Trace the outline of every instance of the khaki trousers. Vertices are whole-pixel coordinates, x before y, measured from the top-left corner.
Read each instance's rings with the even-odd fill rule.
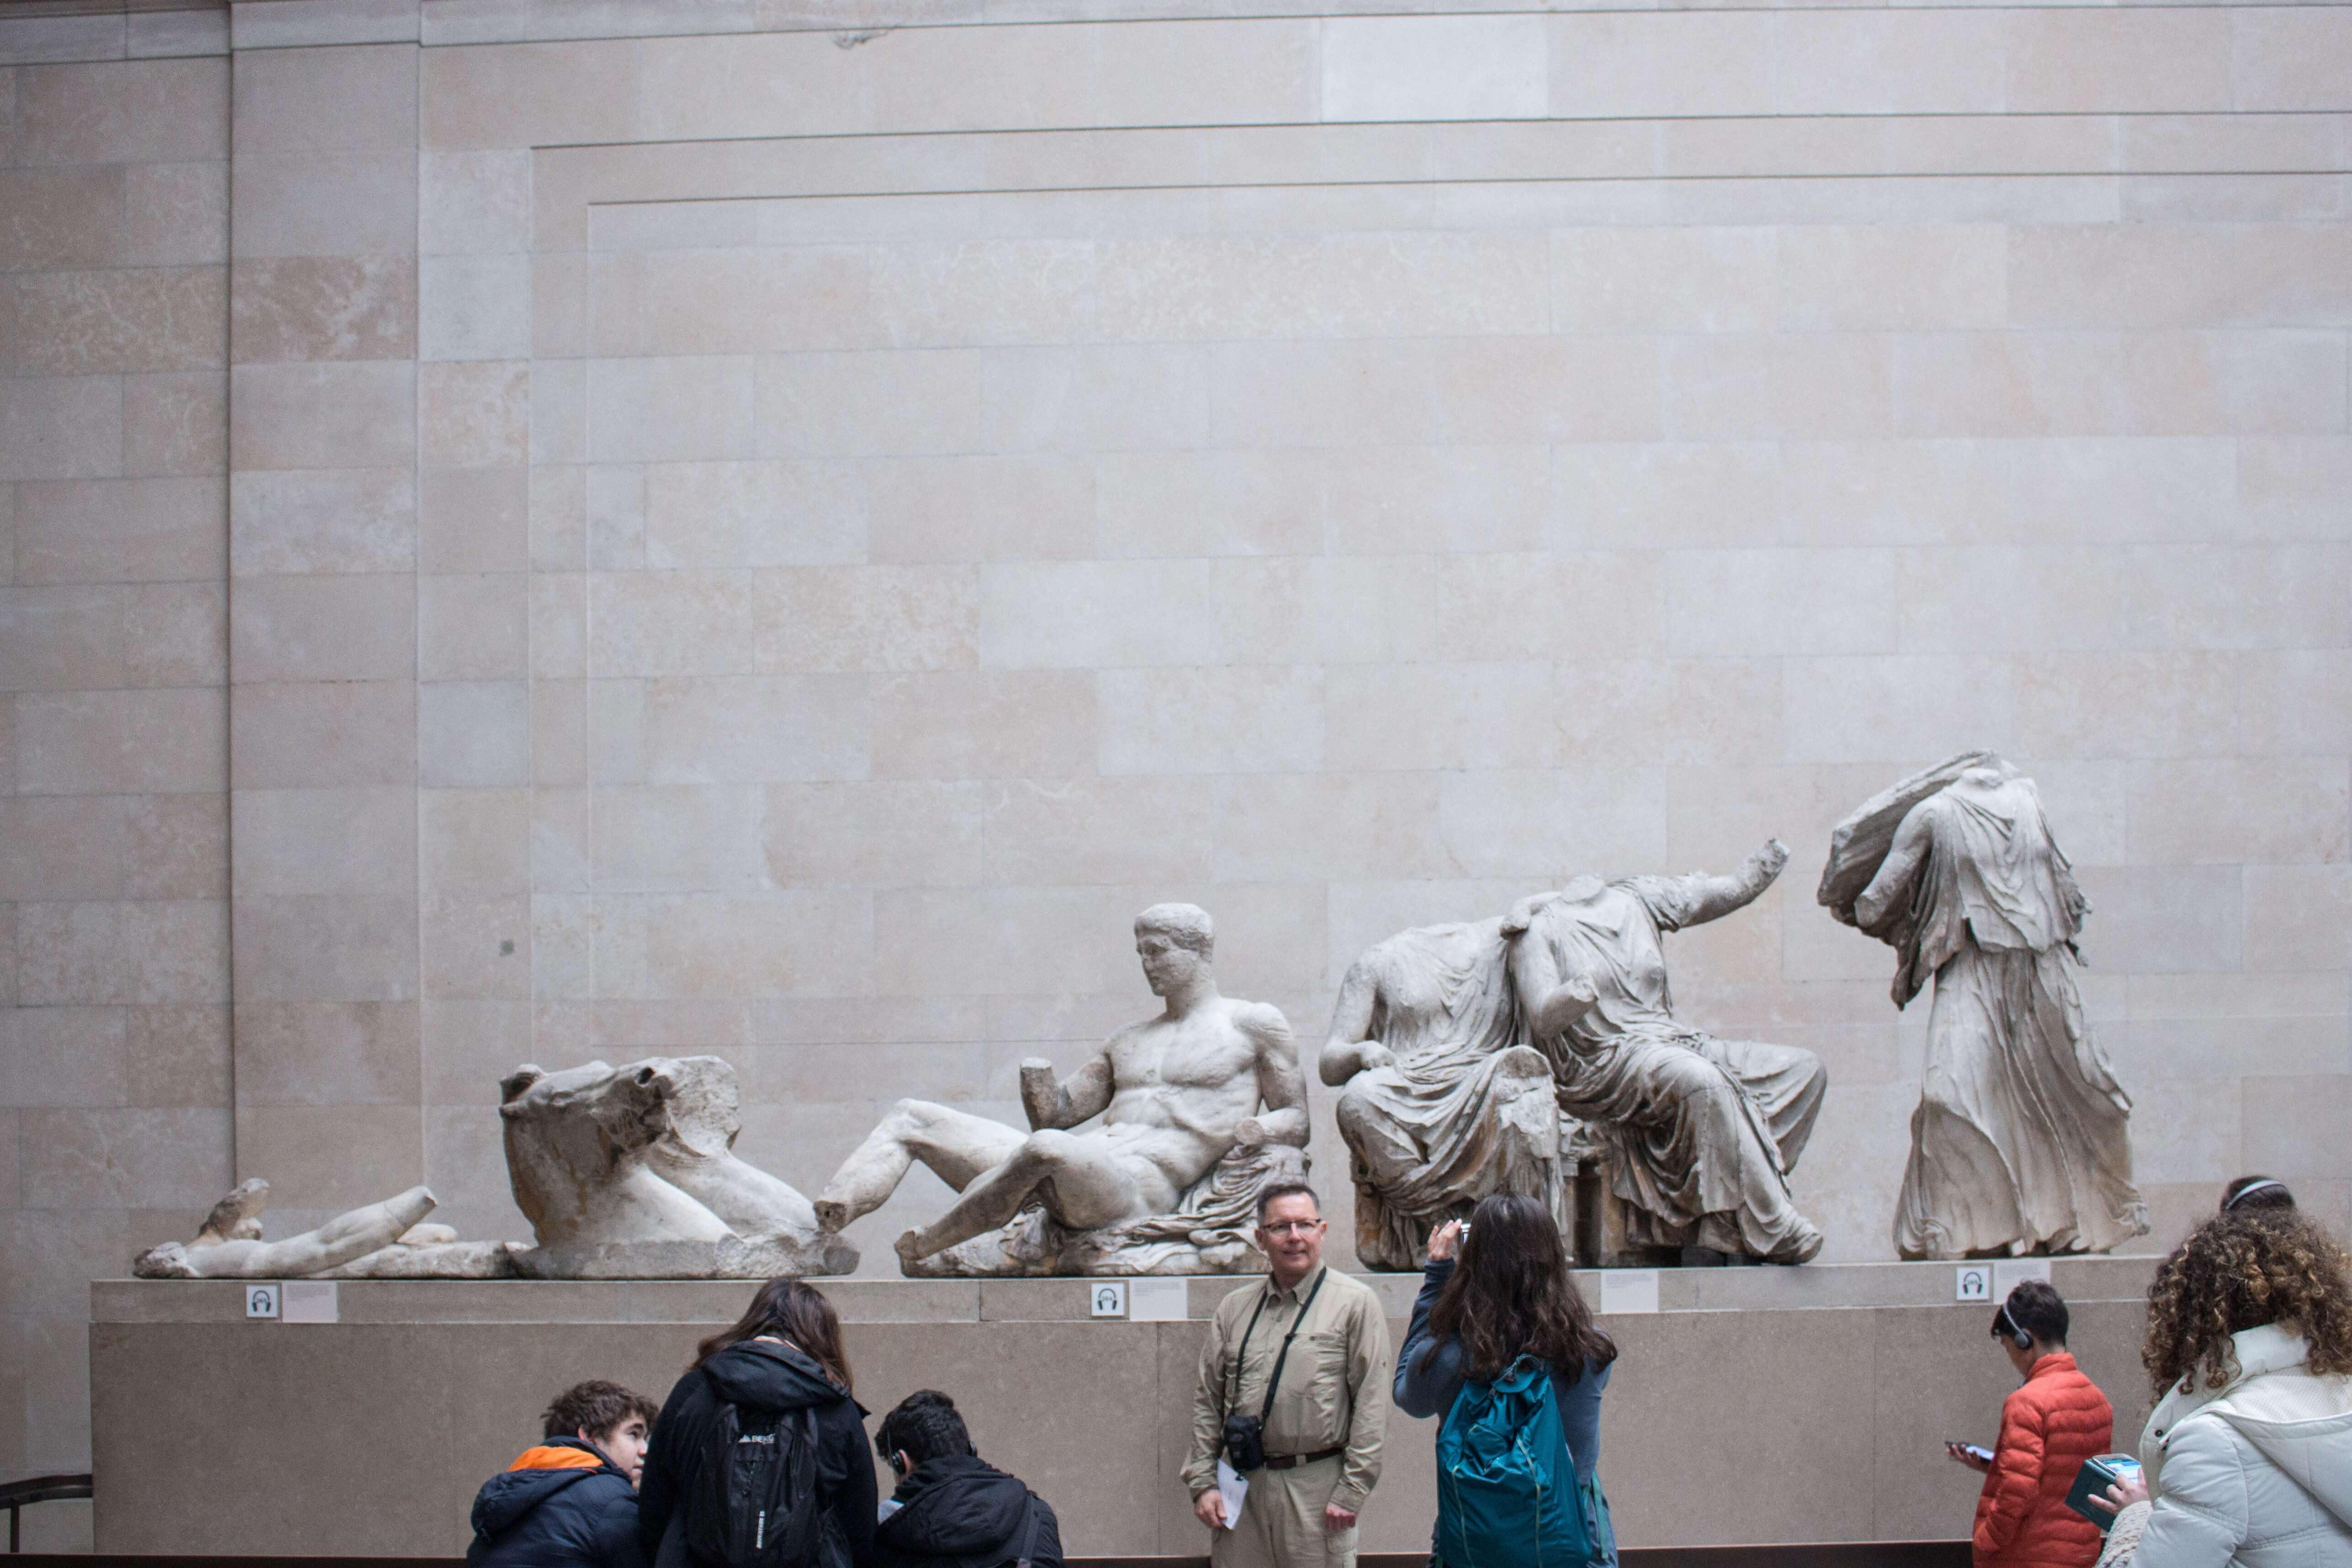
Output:
[[[1337,1456],[1285,1470],[1260,1469],[1248,1477],[1249,1486],[1236,1528],[1213,1531],[1211,1568],[1355,1568],[1358,1529],[1328,1532],[1323,1526],[1324,1511],[1340,1479],[1343,1458]]]

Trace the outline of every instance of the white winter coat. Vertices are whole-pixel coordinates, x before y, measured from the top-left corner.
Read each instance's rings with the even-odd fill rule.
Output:
[[[2140,1453],[2154,1503],[2131,1564],[2141,1568],[2352,1568],[2352,1376],[2314,1376],[2307,1368],[2308,1344],[2301,1336],[2272,1324],[2233,1335],[2239,1375],[2223,1388],[2177,1387],[2156,1406],[2141,1439]]]

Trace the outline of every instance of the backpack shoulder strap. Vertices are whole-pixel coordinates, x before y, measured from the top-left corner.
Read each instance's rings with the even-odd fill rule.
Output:
[[[1015,1568],[1032,1568],[1036,1546],[1042,1530],[1044,1504],[1032,1490],[1028,1495],[1028,1522],[1024,1543]]]

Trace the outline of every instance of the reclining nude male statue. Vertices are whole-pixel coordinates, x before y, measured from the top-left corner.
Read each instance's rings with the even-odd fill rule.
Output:
[[[1057,1083],[1050,1061],[1025,1060],[1019,1078],[1029,1133],[932,1103],[903,1100],[837,1170],[814,1205],[819,1224],[831,1234],[882,1205],[918,1160],[962,1195],[941,1218],[897,1239],[903,1271],[910,1275],[1192,1273],[1235,1271],[1263,1266],[1249,1240],[1255,1193],[1267,1181],[1303,1176],[1308,1125],[1295,1041],[1279,1009],[1220,995],[1213,975],[1213,931],[1209,915],[1192,904],[1166,904],[1147,908],[1135,920],[1136,946],[1150,988],[1166,1003],[1160,1014],[1118,1030],[1091,1061]],[[1070,1131],[1099,1114],[1098,1126]]]

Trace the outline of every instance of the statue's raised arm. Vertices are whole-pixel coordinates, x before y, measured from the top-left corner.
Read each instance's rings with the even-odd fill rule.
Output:
[[[1116,1086],[1108,1047],[1067,1078],[1057,1082],[1051,1061],[1039,1058],[1025,1059],[1020,1066],[1020,1085],[1024,1108],[1032,1129],[1068,1129],[1103,1113],[1111,1103]]]
[[[1789,850],[1775,837],[1748,857],[1737,871],[1725,876],[1696,873],[1680,878],[1645,879],[1669,882],[1675,886],[1681,913],[1675,924],[1680,928],[1717,920],[1748,904],[1773,884],[1789,860]]]

